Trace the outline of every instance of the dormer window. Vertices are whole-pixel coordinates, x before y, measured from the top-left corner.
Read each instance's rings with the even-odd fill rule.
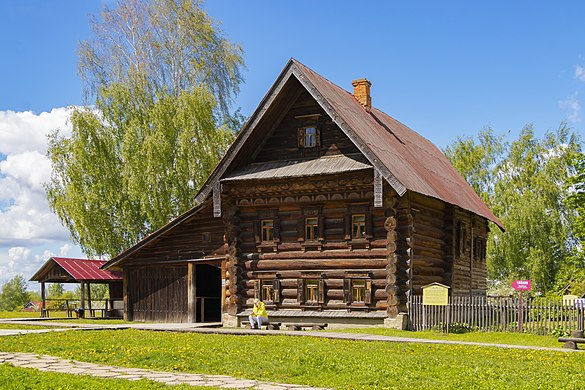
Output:
[[[302,127],[298,129],[298,133],[299,147],[304,148],[310,148],[320,146],[320,132],[317,126],[315,125],[313,126],[308,126]]]

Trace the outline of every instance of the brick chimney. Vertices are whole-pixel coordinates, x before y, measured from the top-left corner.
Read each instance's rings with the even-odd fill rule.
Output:
[[[355,80],[351,82],[354,88],[354,92],[353,95],[356,100],[365,108],[368,113],[371,109],[371,100],[370,91],[371,83],[365,78]]]

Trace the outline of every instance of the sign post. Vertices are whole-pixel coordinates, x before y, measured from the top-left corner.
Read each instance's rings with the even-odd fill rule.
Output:
[[[426,327],[426,319],[424,306],[446,306],[446,333],[449,333],[450,317],[450,310],[448,298],[448,291],[449,287],[436,282],[422,287],[423,293],[423,327]]]
[[[512,283],[512,287],[519,292],[519,318],[518,323],[519,329],[519,333],[523,333],[523,291],[531,291],[531,280],[516,280]]]

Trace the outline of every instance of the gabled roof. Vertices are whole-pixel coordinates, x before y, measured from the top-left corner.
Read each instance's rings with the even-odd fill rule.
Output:
[[[99,282],[109,282],[122,280],[122,276],[115,272],[103,270],[99,268],[107,262],[103,260],[95,260],[57,257],[50,257],[43,265],[31,278],[30,281],[49,282],[84,282],[88,281]]]
[[[216,184],[233,166],[239,152],[248,143],[255,128],[290,80],[294,78],[305,88],[345,134],[349,137],[371,165],[375,167],[396,192],[402,197],[408,190],[435,198],[482,216],[495,223],[503,229],[502,224],[438,148],[429,141],[403,124],[375,108],[366,111],[353,95],[324,78],[294,59],[291,59],[227,152],[203,186],[196,198],[196,202],[200,203],[207,198]]]

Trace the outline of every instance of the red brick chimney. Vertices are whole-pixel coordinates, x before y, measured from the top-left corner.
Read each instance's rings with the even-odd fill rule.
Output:
[[[371,109],[371,100],[370,91],[371,83],[365,78],[355,80],[351,82],[354,88],[354,92],[353,95],[356,100],[365,108],[368,113]]]

